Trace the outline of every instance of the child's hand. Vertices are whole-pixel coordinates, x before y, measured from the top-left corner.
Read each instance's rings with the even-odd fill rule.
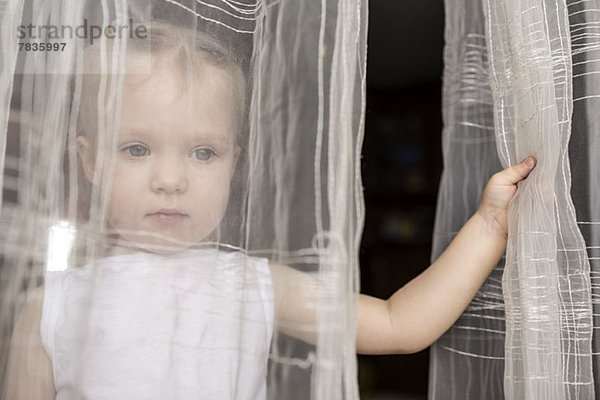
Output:
[[[509,202],[517,191],[517,183],[526,178],[535,166],[537,161],[534,157],[530,157],[519,164],[515,165],[493,175],[486,186],[478,209],[476,213],[498,230],[506,237],[508,234],[507,214]]]

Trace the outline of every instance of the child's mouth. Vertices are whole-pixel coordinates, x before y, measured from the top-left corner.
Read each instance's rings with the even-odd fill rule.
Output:
[[[175,224],[180,222],[189,217],[190,216],[178,210],[174,209],[162,209],[152,213],[146,215],[154,221],[165,224]]]

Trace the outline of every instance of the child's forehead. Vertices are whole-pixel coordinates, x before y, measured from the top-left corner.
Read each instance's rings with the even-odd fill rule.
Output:
[[[124,84],[135,87],[143,86],[147,89],[166,85],[175,86],[179,89],[188,89],[199,86],[212,89],[229,90],[234,80],[233,72],[225,66],[220,66],[199,57],[193,58],[194,62],[188,62],[184,59],[169,56],[162,53],[154,54],[142,54],[134,51],[126,56],[126,73],[124,77]],[[150,58],[150,71],[139,66],[149,63],[139,60]]]
[[[223,76],[215,72],[214,68],[205,70],[188,79],[169,68],[159,68],[149,76],[126,76],[123,87],[122,98],[121,125],[128,132],[164,131],[164,135],[199,138],[222,136],[227,138],[236,128],[238,116],[237,103],[231,86]]]
[[[126,75],[123,84],[123,99],[132,104],[136,103],[151,104],[163,103],[167,104],[178,101],[182,103],[193,103],[208,98],[231,101],[231,86],[226,78],[212,69],[208,69],[204,71],[184,75],[164,67],[149,74],[139,75]]]
[[[236,136],[237,123],[236,116],[230,111],[226,105],[221,106],[200,101],[189,104],[178,101],[170,103],[157,104],[146,107],[142,104],[137,104],[131,107],[122,107],[119,134],[121,139],[131,138],[131,139],[159,141],[163,139],[175,140],[183,142],[190,142],[206,140],[222,142],[231,142]]]

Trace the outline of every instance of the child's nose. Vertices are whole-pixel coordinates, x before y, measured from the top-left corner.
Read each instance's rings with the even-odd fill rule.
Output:
[[[184,163],[180,160],[173,158],[165,158],[156,162],[153,169],[152,178],[150,183],[152,191],[157,192],[163,192],[169,194],[178,193],[182,193],[186,191],[188,186],[188,179]]]

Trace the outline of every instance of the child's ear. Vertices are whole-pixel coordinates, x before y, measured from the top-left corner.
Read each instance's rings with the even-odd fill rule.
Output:
[[[79,156],[82,167],[87,180],[94,185],[94,164],[95,166],[93,150],[87,138],[82,135],[78,135],[76,139],[77,147],[77,152]]]

